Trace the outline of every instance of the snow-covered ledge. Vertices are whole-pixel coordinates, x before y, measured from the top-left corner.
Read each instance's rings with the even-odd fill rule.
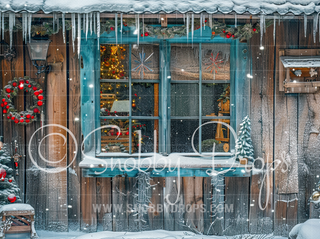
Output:
[[[153,154],[152,156],[130,157],[129,158],[117,157],[99,158],[89,154],[86,155],[79,165],[80,167],[84,169],[84,176],[91,177],[111,177],[116,175],[123,174],[130,176],[134,176],[141,170],[151,172],[151,176],[156,177],[183,176],[203,176],[201,177],[211,176],[218,172],[224,172],[224,175],[229,176],[249,177],[251,173],[252,164],[244,165],[235,160],[234,156],[229,155],[224,157],[214,158],[211,156],[205,157],[193,156],[184,156],[180,154],[173,153],[167,156],[164,156],[160,154]]]

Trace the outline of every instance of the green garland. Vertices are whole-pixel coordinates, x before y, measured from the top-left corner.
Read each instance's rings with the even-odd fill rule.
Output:
[[[220,36],[224,38],[237,39],[241,41],[245,40],[249,40],[255,34],[260,33],[260,27],[258,23],[253,24],[249,23],[235,27],[228,25],[219,21],[213,20],[212,22],[211,37],[212,39],[217,36]],[[186,36],[187,32],[187,28],[186,25],[179,26],[165,27],[158,27],[152,26],[148,24],[144,24],[140,23],[140,29],[141,37],[155,37],[163,39],[168,39],[173,38],[177,36],[179,37]],[[53,20],[49,19],[39,24],[33,24],[31,27],[31,32],[32,36],[46,36],[44,35],[50,36],[59,32],[62,27],[62,20],[60,20],[58,26],[57,24],[54,32],[53,27]],[[105,22],[101,22],[100,32],[101,34],[105,32],[109,33],[115,30],[115,20],[112,19]],[[123,27],[136,27],[135,19],[129,19],[123,19]],[[22,23],[17,18],[15,27],[14,25],[14,30],[22,30]],[[70,20],[65,20],[65,30],[72,30],[72,25]],[[194,20],[194,29],[196,30],[200,28],[200,20]],[[273,24],[272,20],[266,22],[266,27],[267,27]],[[209,28],[207,20],[201,25]],[[118,29],[120,29],[121,25],[120,21],[118,21]],[[8,24],[6,24],[5,28],[8,32]],[[191,32],[191,23],[189,27],[189,32]]]
[[[211,39],[217,36],[220,36],[224,38],[236,39],[240,39],[240,41],[249,40],[255,34],[260,33],[260,27],[258,23],[253,24],[249,23],[242,26],[234,27],[230,26],[218,21],[213,21],[212,26],[211,33],[212,31]],[[187,29],[186,25],[169,27],[156,27],[146,24],[140,24],[140,29],[141,37],[155,37],[164,39],[168,39],[176,37],[176,36],[181,37],[187,35]],[[105,24],[102,24],[101,29],[103,33],[104,29],[108,34],[113,31],[115,31],[115,20],[107,20]],[[135,19],[124,19],[122,24],[126,27],[136,27]],[[194,23],[194,29],[196,30],[200,28],[200,21],[196,20]],[[266,28],[272,24],[272,21],[266,21]],[[121,24],[118,20],[118,30],[121,26]],[[206,20],[202,27],[207,26],[207,22]],[[189,27],[189,32],[191,32],[191,23]]]

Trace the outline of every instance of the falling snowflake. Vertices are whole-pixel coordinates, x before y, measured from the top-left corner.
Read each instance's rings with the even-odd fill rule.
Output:
[[[205,64],[205,65],[209,65],[206,69],[206,70],[210,70],[210,73],[213,73],[213,70],[216,74],[217,72],[217,68],[221,68],[218,64],[224,63],[222,59],[218,59],[219,55],[220,52],[219,51],[214,59],[213,54],[214,53],[211,53],[210,62],[206,63]]]
[[[151,61],[147,62],[152,57],[154,53],[152,52],[146,59],[146,55],[143,48],[142,47],[142,51],[143,52],[139,53],[139,57],[132,53],[132,55],[138,60],[135,60],[133,61],[139,65],[131,70],[134,71],[136,71],[141,76],[142,80],[145,74],[145,71],[153,72],[153,71],[149,66],[150,63],[151,65]]]

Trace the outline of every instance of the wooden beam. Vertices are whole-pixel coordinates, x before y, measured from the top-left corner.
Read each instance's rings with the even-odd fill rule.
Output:
[[[62,32],[61,30],[58,34],[53,35],[50,37],[52,41],[49,46],[47,61],[52,67],[51,71],[47,76],[46,114],[48,124],[58,124],[67,128],[67,80],[66,76],[67,66],[67,61],[66,44],[63,43]],[[54,164],[50,163],[46,166],[65,167],[65,170],[59,173],[51,174],[47,174],[47,179],[48,193],[47,191],[48,210],[46,214],[47,218],[47,226],[48,228],[53,224],[60,227],[59,231],[68,231],[68,218],[67,195],[67,145],[62,136],[55,135],[48,138],[47,145],[48,152],[47,154],[49,162],[55,162]],[[48,134],[54,134],[58,133],[67,138],[67,132],[59,127],[53,126],[55,127],[50,126],[48,129]]]

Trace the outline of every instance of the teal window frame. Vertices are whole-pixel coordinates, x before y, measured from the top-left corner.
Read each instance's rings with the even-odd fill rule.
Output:
[[[86,40],[84,34],[81,41],[81,61],[83,66],[80,70],[81,86],[81,123],[83,136],[87,139],[84,142],[84,152],[88,153],[92,156],[105,158],[116,157],[133,157],[138,155],[138,153],[131,154],[131,134],[129,134],[130,148],[129,154],[123,153],[101,153],[100,135],[99,131],[87,137],[90,133],[100,126],[100,118],[114,119],[114,116],[100,116],[100,83],[108,80],[100,80],[100,44],[116,44],[116,39],[113,31],[111,34],[102,34],[99,40],[94,36],[90,37]],[[250,93],[250,80],[245,76],[249,70],[247,44],[241,43],[237,40],[225,39],[218,36],[211,40],[211,32],[210,34],[203,30],[203,37],[196,33],[192,42],[196,44],[209,43],[213,44],[218,43],[230,44],[230,125],[236,130],[238,125],[244,116],[249,113],[249,104],[244,103]],[[125,118],[129,120],[131,131],[131,125],[132,119],[144,119],[159,120],[159,130],[158,137],[159,153],[165,155],[171,153],[170,144],[170,122],[172,118],[168,109],[170,106],[170,91],[171,79],[167,77],[170,75],[170,44],[174,43],[191,44],[191,39],[186,37],[180,37],[166,40],[147,37],[140,39],[140,44],[159,43],[159,80],[153,80],[147,81],[154,83],[159,83],[159,117],[141,116],[132,117],[131,103],[129,117],[117,117],[117,119]],[[202,116],[201,107],[202,88],[201,69],[201,61],[199,61],[199,114],[198,119],[200,125],[204,119],[225,119],[225,117],[216,117]],[[118,44],[137,44],[137,35],[131,35],[118,40]],[[131,79],[131,70],[129,67],[129,101],[132,102],[132,97],[131,82],[139,82]],[[230,157],[233,153],[222,153],[216,159],[225,159]],[[230,134],[230,149],[234,149],[234,139]],[[196,153],[180,153],[180,155],[187,156],[196,156]],[[131,67],[131,47],[129,47],[129,62]],[[140,156],[149,156],[154,153],[144,153]],[[199,147],[201,150],[201,140],[199,140]],[[199,59],[201,59],[201,51],[199,51]],[[204,81],[207,83],[213,83],[210,81]],[[121,83],[121,80],[114,81]],[[140,82],[147,82],[145,79]],[[93,88],[88,86],[93,84]],[[220,80],[219,83],[225,83]],[[199,134],[201,137],[201,128]]]

